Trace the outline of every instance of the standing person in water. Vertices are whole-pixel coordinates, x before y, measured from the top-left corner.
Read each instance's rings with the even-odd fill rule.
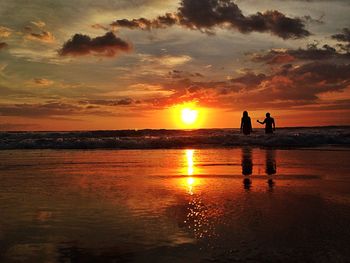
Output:
[[[266,113],[266,117],[264,121],[262,122],[258,120],[256,121],[261,124],[265,124],[265,133],[268,134],[272,134],[275,129],[275,123],[274,119],[270,116],[270,113]]]
[[[241,120],[241,124],[240,131],[244,133],[245,135],[249,135],[252,131],[252,126],[250,116],[249,118],[248,113],[249,112],[245,111],[243,112],[243,116]]]

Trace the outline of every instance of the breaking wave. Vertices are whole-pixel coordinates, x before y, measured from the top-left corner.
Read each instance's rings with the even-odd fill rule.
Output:
[[[311,128],[282,128],[277,130],[275,134],[271,135],[265,135],[263,129],[257,129],[249,136],[241,135],[238,129],[204,129],[187,131],[183,130],[127,130],[105,131],[87,131],[65,132],[0,132],[0,149],[159,149],[182,148],[203,148],[226,147],[242,146],[273,147],[279,148],[294,147],[314,147],[331,145],[350,147],[350,127],[313,127]]]

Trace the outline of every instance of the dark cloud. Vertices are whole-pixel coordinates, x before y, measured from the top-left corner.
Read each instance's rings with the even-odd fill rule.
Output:
[[[253,92],[250,99],[246,102],[258,107],[259,103],[263,106],[268,104],[275,105],[285,105],[288,101],[288,105],[312,104],[318,100],[318,95],[327,92],[339,92],[350,86],[350,64],[343,64],[339,65],[332,63],[320,63],[314,62],[295,67],[290,66],[286,67],[281,67],[280,71],[261,78],[261,82],[256,81],[257,76],[251,75],[246,75],[243,81],[238,81],[243,78],[237,78],[236,81],[245,85]],[[251,85],[247,85],[247,79],[251,79]]]
[[[350,42],[350,29],[348,28],[343,28],[342,33],[332,35],[332,38],[337,40],[339,41],[346,42]]]
[[[5,48],[9,45],[8,44],[4,42],[0,42],[0,50]]]
[[[107,32],[105,35],[94,38],[90,38],[89,36],[80,34],[75,34],[71,39],[67,41],[59,51],[59,56],[78,56],[89,55],[91,54],[101,56],[112,57],[116,56],[119,52],[127,52],[131,50],[132,46],[127,42],[116,36],[111,32]]]
[[[129,98],[122,98],[124,99],[108,100],[92,100],[80,101],[80,104],[90,104],[95,105],[112,106],[128,106],[134,104],[135,102],[133,99]]]
[[[345,42],[345,44],[342,43],[337,45],[341,48],[341,49],[349,53],[350,53],[350,29],[348,28],[344,28],[341,33],[332,35],[332,38],[337,40],[341,42]]]
[[[254,53],[248,54],[246,55],[250,56],[252,61],[257,62],[264,62],[268,64],[281,64],[288,63],[292,62],[296,60],[309,60],[314,61],[321,60],[338,59],[342,59],[346,60],[350,59],[350,54],[348,53],[341,52],[332,47],[324,44],[322,48],[318,48],[317,44],[309,44],[306,49],[298,48],[300,49],[273,49],[266,52]]]
[[[41,118],[64,119],[70,119],[74,116],[90,115],[101,116],[116,116],[116,114],[112,112],[104,110],[100,110],[99,107],[89,108],[85,107],[82,105],[72,103],[68,103],[59,101],[53,101],[44,103],[40,103],[6,104],[0,104],[0,116],[16,116],[30,118]]]
[[[245,16],[237,5],[232,0],[182,0],[177,12],[173,14],[169,13],[151,20],[145,18],[133,19],[132,20],[124,19],[114,21],[111,25],[118,27],[126,27],[132,29],[142,29],[149,30],[153,28],[163,28],[174,25],[180,25],[190,29],[197,30],[212,34],[214,29],[218,27],[237,30],[243,33],[258,32],[268,32],[284,39],[294,39],[308,37],[311,33],[305,29],[305,25],[303,19],[299,18],[291,18],[276,10],[267,11],[263,13],[259,12],[253,15]]]
[[[74,114],[81,110],[78,106],[60,102],[48,102],[50,103],[38,104],[26,104],[28,103],[20,104],[4,104],[0,105],[0,116],[19,116],[35,118],[55,116],[66,116]]]
[[[155,19],[150,20],[145,18],[131,19],[132,20],[126,19],[122,19],[114,21],[111,25],[117,27],[123,27],[131,29],[138,29],[149,30],[153,28],[165,28],[179,23],[179,18],[177,14],[167,13],[163,16],[159,16]]]
[[[341,92],[350,86],[350,64],[342,64],[313,62],[298,66],[285,65],[270,74],[259,74],[252,72],[248,72],[235,78],[225,81],[198,82],[187,79],[183,79],[170,83],[163,84],[164,89],[174,92],[170,95],[146,100],[154,109],[167,107],[188,101],[197,101],[201,106],[229,108],[234,109],[249,108],[253,110],[265,108],[281,108],[298,106],[313,105],[322,102],[319,95],[329,92]],[[332,104],[337,105],[336,100]]]
[[[97,23],[90,26],[95,29],[101,29],[107,31],[109,30],[108,27],[105,26],[101,24]]]
[[[313,23],[316,24],[321,25],[325,23],[323,19],[324,19],[325,15],[326,14],[322,14],[319,18],[314,18],[309,15],[306,15],[302,17],[302,20],[309,23]]]
[[[249,88],[254,87],[259,84],[268,77],[264,74],[256,74],[252,72],[248,72],[242,76],[230,80],[232,84],[233,83],[239,85],[243,88],[245,89]]]
[[[181,79],[185,78],[198,77],[198,78],[205,77],[202,74],[197,72],[193,73],[181,70],[173,70],[168,72],[168,77],[169,77],[173,79]]]

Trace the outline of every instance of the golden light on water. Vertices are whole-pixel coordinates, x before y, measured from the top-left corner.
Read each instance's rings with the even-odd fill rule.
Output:
[[[186,154],[187,166],[187,175],[192,176],[194,172],[194,167],[193,156],[194,150],[186,150]]]
[[[187,168],[187,175],[189,176],[186,181],[186,183],[188,190],[189,194],[193,195],[193,187],[196,183],[197,180],[192,176],[195,174],[194,155],[194,153],[195,151],[191,149],[186,149],[185,152]]]

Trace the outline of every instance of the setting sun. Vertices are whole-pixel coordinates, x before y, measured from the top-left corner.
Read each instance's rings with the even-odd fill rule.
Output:
[[[178,128],[189,129],[196,129],[201,127],[204,123],[204,118],[206,114],[206,109],[199,107],[196,102],[189,102],[181,104],[175,105],[172,109],[173,120]]]
[[[198,110],[188,108],[184,108],[181,112],[181,117],[182,121],[186,124],[194,124],[196,121],[198,117]]]

